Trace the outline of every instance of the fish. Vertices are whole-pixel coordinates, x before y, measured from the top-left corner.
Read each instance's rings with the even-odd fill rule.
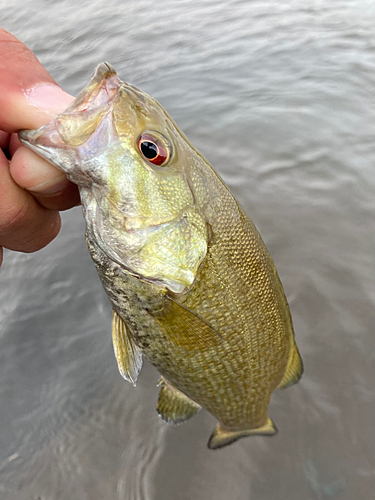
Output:
[[[67,109],[38,130],[19,131],[20,141],[63,172],[79,188],[86,226],[87,246],[113,310],[112,333],[114,352],[121,375],[135,386],[145,356],[160,373],[157,412],[165,422],[177,424],[185,422],[203,408],[216,418],[217,424],[208,441],[209,449],[221,448],[248,435],[275,435],[277,428],[267,413],[273,390],[290,387],[301,378],[303,366],[296,343],[289,306],[274,263],[257,229],[218,174],[178,127],[170,116],[156,100],[132,85],[121,81],[111,65],[101,62],[89,83]]]

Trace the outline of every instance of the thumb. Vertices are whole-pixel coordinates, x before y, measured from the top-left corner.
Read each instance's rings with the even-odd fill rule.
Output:
[[[42,65],[32,51],[12,34],[0,27],[0,130],[10,133],[14,133],[24,129],[36,129],[51,121],[57,113],[63,112],[67,108],[74,98],[62,89]],[[77,188],[67,180],[65,175],[60,171],[28,149],[20,145],[15,135],[10,145],[11,153],[14,153],[10,163],[10,174],[17,185],[31,192],[42,206],[54,210],[63,210],[79,204],[79,197]]]
[[[16,132],[22,129],[35,129],[49,122],[56,114],[65,110],[74,98],[61,89],[52,77],[41,64],[31,50],[13,35],[0,27],[0,80],[1,84],[0,103],[0,130],[8,132]]]

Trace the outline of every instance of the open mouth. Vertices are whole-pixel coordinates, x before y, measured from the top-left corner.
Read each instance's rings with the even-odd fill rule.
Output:
[[[80,93],[63,114],[68,114],[82,112],[102,106],[111,101],[116,95],[122,83],[113,67],[107,63],[101,63],[98,66],[93,77],[89,83]]]
[[[94,76],[89,83],[80,93],[77,97],[63,113],[59,114],[48,124],[36,130],[23,130],[19,132],[19,138],[22,143],[28,146],[38,146],[40,150],[44,150],[43,146],[50,146],[57,145],[59,142],[53,133],[53,129],[59,129],[59,125],[63,122],[73,118],[73,115],[95,114],[95,111],[104,107],[116,97],[118,90],[122,83],[112,66],[107,63],[101,63],[96,69]]]
[[[48,124],[36,130],[21,130],[18,135],[21,142],[42,157],[49,161],[55,166],[65,171],[64,165],[57,161],[56,150],[67,150],[81,145],[93,134],[101,120],[108,110],[116,96],[122,83],[115,71],[108,63],[101,63],[96,69],[94,76],[86,87],[82,90],[78,96],[64,112],[58,115]]]

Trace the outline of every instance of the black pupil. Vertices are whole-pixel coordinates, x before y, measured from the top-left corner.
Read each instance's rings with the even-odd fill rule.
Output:
[[[158,150],[157,145],[153,143],[148,141],[143,141],[141,144],[141,150],[144,156],[148,159],[154,159],[158,154]]]

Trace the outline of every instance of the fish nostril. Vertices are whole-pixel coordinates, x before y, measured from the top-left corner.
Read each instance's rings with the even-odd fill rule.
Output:
[[[135,104],[135,107],[136,111],[140,112],[141,114],[145,115],[147,114],[147,110],[146,105],[142,102],[138,100]]]

